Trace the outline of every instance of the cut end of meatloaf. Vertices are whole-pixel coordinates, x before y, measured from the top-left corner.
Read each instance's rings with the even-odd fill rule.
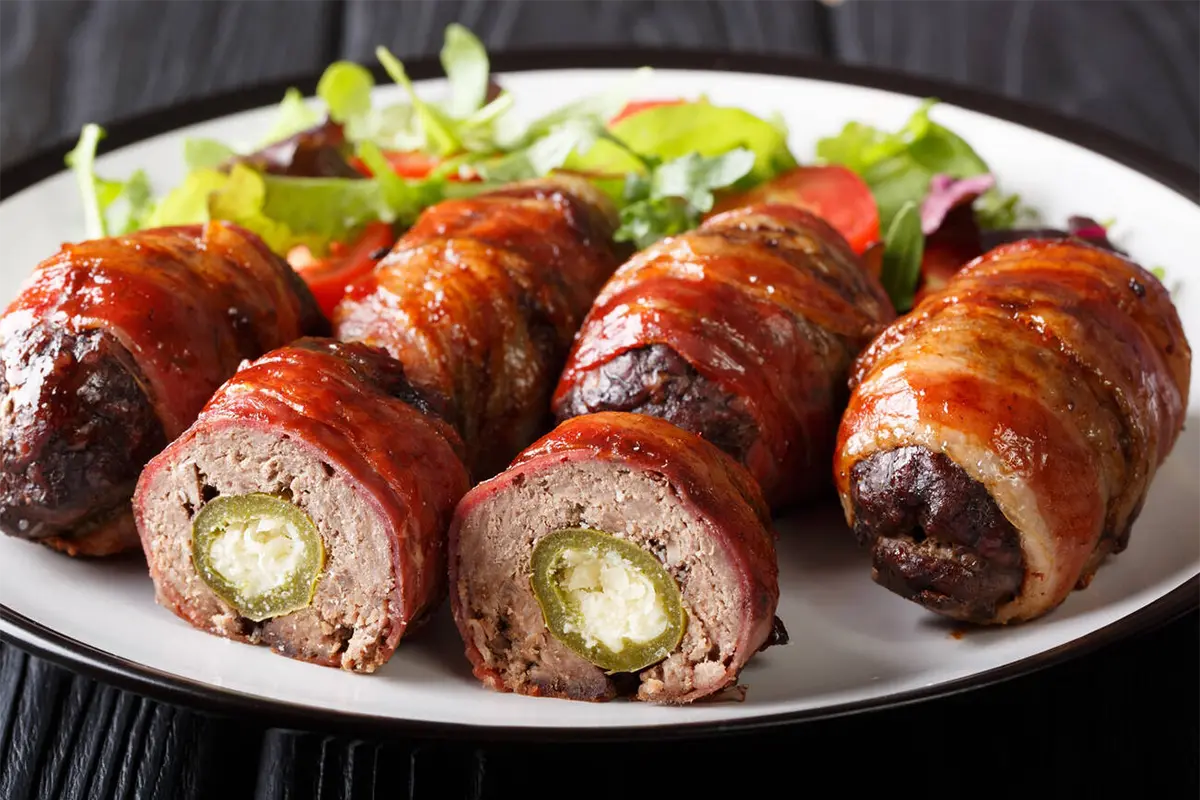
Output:
[[[855,465],[851,473],[851,494],[857,539],[872,549],[874,580],[888,589],[935,612],[962,621],[980,624],[995,623],[998,609],[1019,595],[1026,573],[1019,533],[998,507],[983,485],[973,480],[947,456],[916,446],[878,452]]]
[[[166,445],[164,430],[144,389],[140,373],[127,350],[113,336],[98,330],[73,332],[43,324],[22,327],[15,315],[5,320],[0,335],[0,529],[12,536],[40,541],[72,555],[105,556],[138,547],[131,513],[130,499],[143,466]]]
[[[744,461],[746,454],[758,437],[758,427],[743,399],[727,392],[700,374],[668,345],[654,344],[626,352],[597,367],[582,374],[558,404],[557,417],[560,422],[572,417],[604,411],[632,412],[662,418],[711,442],[739,461]]]
[[[518,473],[475,504],[462,508],[453,545],[455,614],[477,677],[493,689],[579,700],[606,700],[627,694],[652,703],[686,703],[731,685],[758,642],[743,653],[738,627],[750,602],[737,568],[713,540],[708,521],[691,512],[664,477],[607,461],[554,462],[552,468]],[[548,631],[531,585],[531,553],[538,540],[557,529],[589,527],[629,540],[657,557],[680,587],[688,622],[680,644],[665,660],[634,674],[609,675],[568,648]]]
[[[155,576],[159,602],[202,630],[237,640],[265,645],[288,657],[360,672],[371,672],[387,661],[401,632],[391,630],[389,608],[394,588],[390,524],[370,501],[315,449],[287,435],[261,431],[233,422],[202,427],[174,445],[148,468],[135,499],[138,523],[151,573]],[[290,500],[310,516],[322,537],[326,559],[310,606],[256,623],[244,617],[213,592],[196,571],[192,556],[192,522],[204,504],[219,496],[269,493]]]

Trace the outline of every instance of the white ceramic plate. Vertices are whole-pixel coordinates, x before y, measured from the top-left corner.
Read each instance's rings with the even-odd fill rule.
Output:
[[[858,551],[836,507],[819,508],[780,520],[781,615],[792,642],[759,655],[743,673],[746,700],[667,708],[629,702],[594,704],[500,694],[484,689],[472,677],[448,613],[407,641],[379,673],[367,677],[305,664],[198,632],[155,604],[150,580],[138,558],[99,562],[68,559],[35,544],[0,536],[0,632],[25,647],[118,683],[168,699],[258,711],[308,724],[330,723],[472,733],[622,735],[651,730],[659,734],[803,719],[899,703],[983,684],[1021,672],[1159,622],[1194,605],[1200,558],[1197,488],[1200,484],[1200,392],[1193,380],[1187,431],[1158,475],[1127,551],[1103,566],[1094,582],[1044,619],[1012,629],[962,632],[872,583],[866,554]],[[964,136],[992,166],[1007,191],[1017,191],[1052,223],[1062,224],[1070,213],[1117,219],[1117,239],[1144,264],[1166,267],[1190,341],[1200,344],[1200,273],[1194,257],[1200,210],[1192,199],[1143,173],[1153,162],[1135,148],[1106,146],[1115,158],[1015,123],[946,103],[933,116]],[[853,119],[894,128],[918,105],[914,94],[965,98],[964,105],[999,105],[1007,117],[1031,112],[943,87],[844,70],[831,72],[837,78],[897,86],[908,95],[831,80],[740,72],[658,69],[642,93],[648,97],[708,94],[714,103],[737,105],[763,115],[780,110],[790,126],[794,151],[805,160],[818,139]],[[73,179],[61,172],[0,201],[0,301],[8,301],[31,268],[65,241],[82,238],[81,209]],[[113,151],[98,162],[101,174],[121,175],[143,167],[161,189],[183,177],[181,139],[205,135],[232,142],[257,142],[273,111],[261,108],[170,131]],[[536,113],[614,84],[629,70],[588,68],[512,72],[501,77],[525,113]],[[1184,171],[1158,176],[1191,192],[1196,178]],[[789,63],[772,69],[831,75],[830,69]],[[433,97],[444,88],[440,81],[427,81],[419,89]],[[1143,172],[1124,165],[1141,159]]]

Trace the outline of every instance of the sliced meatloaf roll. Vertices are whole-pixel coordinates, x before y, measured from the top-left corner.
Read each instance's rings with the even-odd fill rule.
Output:
[[[979,623],[1019,622],[1044,615],[1090,581],[1104,557],[1124,549],[1158,466],[1170,452],[1183,425],[1191,371],[1191,350],[1167,291],[1152,274],[1115,253],[1075,241],[1025,241],[999,247],[978,258],[881,335],[857,361],[849,405],[840,430],[834,471],[846,516],[859,540],[871,549],[876,582],[949,618]]]
[[[370,673],[388,660],[402,636],[445,596],[445,534],[454,506],[469,486],[458,435],[441,416],[444,401],[411,388],[399,364],[380,349],[323,339],[305,339],[269,353],[236,373],[216,394],[193,425],[145,468],[134,499],[137,524],[159,602],[202,631],[265,646],[290,657]]]
[[[773,533],[760,490],[742,467],[710,443],[665,421],[644,415],[610,412],[569,419],[521,454],[506,472],[473,488],[458,506],[450,534],[451,607],[475,674],[485,685],[500,691],[583,700],[605,700],[626,694],[652,703],[688,703],[731,685],[753,653],[785,636],[774,617],[779,595]]]
[[[658,242],[626,262],[607,283],[585,321],[552,400],[558,419],[599,411],[630,411],[664,418],[711,441],[742,462],[759,483],[774,509],[830,489],[828,467],[834,436],[846,396],[845,383],[853,358],[896,315],[882,287],[837,232],[813,215],[789,205],[753,205],[713,216],[696,230]]]
[[[513,185],[468,199],[445,201],[427,209],[371,274],[353,285],[333,315],[338,338],[381,346],[401,361],[413,382],[451,398],[475,478],[488,477],[503,469],[514,455],[550,427],[548,400],[573,337],[593,298],[617,264],[610,245],[616,216],[607,198],[582,178],[558,177]]]
[[[303,281],[253,234],[216,221],[207,225],[153,230],[63,246],[60,252],[40,264],[0,320],[0,528],[9,535],[36,540],[73,555],[108,555],[138,546],[130,505],[134,484],[145,463],[194,420],[204,404],[245,358],[252,358],[305,334],[327,333],[328,328]]]

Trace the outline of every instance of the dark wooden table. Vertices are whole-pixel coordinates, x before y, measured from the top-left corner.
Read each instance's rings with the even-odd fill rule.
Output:
[[[1195,612],[1166,626],[1078,660],[983,690],[898,709],[715,740],[578,746],[481,742],[379,741],[269,728],[262,720],[225,718],[158,703],[70,673],[7,644],[0,645],[0,798],[174,798],[507,797],[553,793],[634,797],[682,793],[733,777],[749,792],[767,791],[780,779],[799,792],[835,779],[839,788],[923,795],[1192,798],[1200,794],[1199,616]],[[105,122],[240,86],[316,72],[338,56],[368,61],[374,45],[384,42],[403,58],[436,53],[444,24],[455,19],[475,29],[492,51],[585,45],[660,50],[682,47],[818,57],[946,79],[1022,99],[1104,126],[1195,169],[1200,165],[1200,6],[1195,2],[734,2],[591,2],[370,2],[347,0],[300,2],[180,2],[0,0],[0,166],[9,166],[75,133],[84,121]]]

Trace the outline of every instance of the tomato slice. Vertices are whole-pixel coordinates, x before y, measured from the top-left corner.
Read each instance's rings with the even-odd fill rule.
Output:
[[[375,222],[367,225],[358,239],[347,245],[337,243],[331,244],[329,256],[316,259],[306,247],[297,247],[288,253],[287,260],[309,287],[322,311],[327,317],[331,317],[334,309],[345,293],[348,286],[358,278],[369,273],[375,267],[379,251],[389,249],[395,243],[395,236],[389,223]]]
[[[388,151],[383,151],[383,155],[397,175],[406,178],[417,180],[425,178],[437,167],[440,162],[438,158],[418,151]],[[372,173],[365,163],[357,157],[353,157],[350,162],[354,168],[367,177],[371,177]]]
[[[628,117],[645,110],[661,106],[682,104],[686,101],[681,98],[675,99],[664,99],[629,101],[609,122],[610,127],[611,126]]]
[[[870,190],[857,174],[840,165],[795,167],[748,191],[724,196],[718,200],[712,214],[756,203],[777,203],[793,205],[805,209],[822,218],[845,237],[854,251],[861,254],[873,243],[880,240],[878,209]]]

